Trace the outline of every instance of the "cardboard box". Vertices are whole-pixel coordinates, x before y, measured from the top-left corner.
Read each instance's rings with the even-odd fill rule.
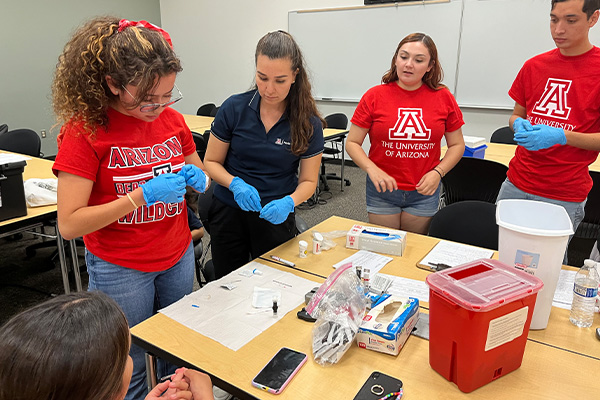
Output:
[[[27,215],[27,211],[22,174],[23,174],[26,161],[19,161],[17,162],[12,162],[0,165],[0,221]]]
[[[419,316],[419,303],[417,298],[404,298],[392,296],[369,311],[369,313],[364,317],[356,337],[357,343],[360,348],[378,351],[388,354],[397,355],[403,346],[415,325]]]
[[[346,247],[354,249],[364,250],[402,256],[406,246],[406,232],[387,228],[367,227],[357,224],[348,231],[347,236]]]

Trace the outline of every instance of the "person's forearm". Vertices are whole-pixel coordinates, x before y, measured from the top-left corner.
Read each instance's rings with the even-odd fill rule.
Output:
[[[600,151],[600,133],[582,133],[564,130],[567,141],[568,142],[565,144],[575,147],[587,150]]]
[[[365,152],[362,147],[362,146],[357,143],[351,142],[346,142],[346,150],[348,154],[351,158],[354,163],[367,173],[369,169],[378,168],[374,162],[370,160]]]
[[[223,165],[217,161],[205,160],[204,165],[206,169],[212,180],[227,188],[228,188],[232,181],[234,176],[227,172]]]
[[[69,240],[94,232],[116,221],[126,215],[137,209],[126,195],[111,202],[99,205],[82,207],[67,216],[60,212],[60,200],[58,204],[58,220],[60,232],[64,239]],[[145,204],[141,187],[129,193],[131,198],[138,208]]]
[[[302,203],[311,197],[315,192],[317,185],[317,181],[309,180],[299,182],[299,183],[295,191],[290,195],[294,201],[294,203],[296,206]]]
[[[462,157],[464,153],[465,148],[464,143],[458,143],[449,146],[443,158],[437,166],[442,170],[443,176],[447,173],[459,162]]]

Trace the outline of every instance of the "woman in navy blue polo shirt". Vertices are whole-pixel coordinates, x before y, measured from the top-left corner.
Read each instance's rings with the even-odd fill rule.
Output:
[[[217,185],[214,190],[214,198],[209,212],[213,260],[217,279],[293,237],[295,233],[294,207],[309,198],[316,189],[323,146],[323,121],[316,107],[300,49],[289,33],[278,31],[269,33],[260,39],[255,52],[256,82],[254,89],[248,92],[231,96],[221,106],[212,126],[213,140],[209,140],[204,162],[207,170]]]

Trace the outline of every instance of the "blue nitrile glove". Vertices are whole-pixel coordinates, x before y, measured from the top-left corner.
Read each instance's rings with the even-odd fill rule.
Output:
[[[230,185],[229,186],[229,190],[233,192],[234,196],[234,199],[241,209],[245,211],[253,211],[257,212],[261,211],[261,203],[259,194],[257,190],[252,186],[248,184],[238,177],[234,177]]]
[[[515,133],[520,132],[533,130],[533,128],[530,122],[526,119],[520,118],[520,117],[514,120],[512,128]]]
[[[515,133],[514,138],[518,145],[524,146],[527,150],[535,151],[548,148],[558,144],[565,145],[567,141],[564,130],[560,128],[551,127],[546,125],[534,125],[532,131],[528,131]]]
[[[274,224],[280,224],[284,222],[287,218],[290,213],[294,211],[295,204],[292,198],[289,195],[277,200],[273,200],[263,207],[261,211],[259,216],[264,219]]]
[[[201,169],[196,166],[192,164],[185,164],[182,168],[177,174],[184,177],[188,186],[190,186],[197,191],[203,193],[206,189],[207,181],[205,173]]]
[[[164,173],[148,181],[142,185],[143,195],[147,205],[152,205],[157,202],[160,201],[164,203],[179,203],[183,201],[186,190],[186,183],[185,178],[179,175],[171,173]]]

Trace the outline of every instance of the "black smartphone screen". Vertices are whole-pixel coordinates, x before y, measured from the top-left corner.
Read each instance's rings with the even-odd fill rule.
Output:
[[[298,367],[304,363],[307,356],[303,353],[287,348],[282,348],[259,373],[253,380],[253,382],[268,388],[279,391]]]

